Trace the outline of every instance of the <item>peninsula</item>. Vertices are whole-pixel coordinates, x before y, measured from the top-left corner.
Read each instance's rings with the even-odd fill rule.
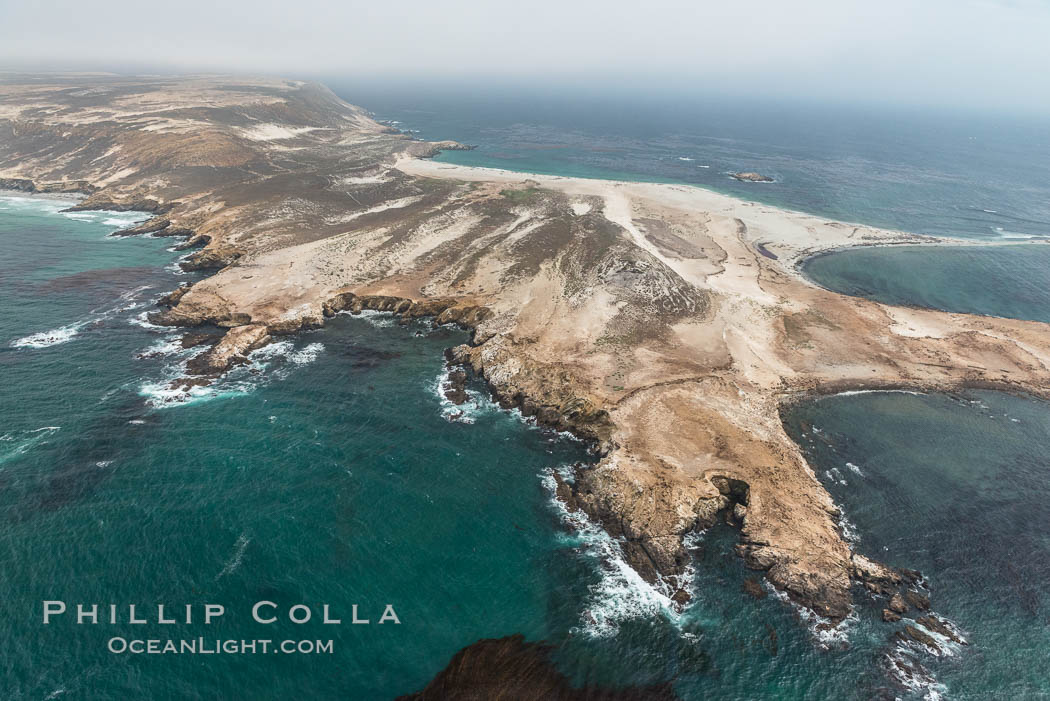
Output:
[[[189,364],[181,387],[207,381],[276,337],[322,326],[333,313],[377,309],[471,328],[472,343],[449,350],[450,359],[484,378],[501,403],[592,442],[601,459],[559,490],[569,507],[582,509],[622,541],[632,566],[679,602],[686,600],[684,537],[726,515],[741,527],[739,553],[774,586],[835,624],[851,610],[851,583],[858,580],[888,597],[909,575],[852,553],[838,525],[840,513],[780,423],[783,403],[816,393],[883,388],[934,390],[986,387],[1050,396],[1050,328],[1039,323],[892,307],[823,290],[803,278],[796,265],[814,253],[850,246],[939,243],[926,237],[842,223],[735,199],[693,187],[538,176],[449,165],[425,159],[458,143],[423,143],[378,123],[319,84],[273,79],[0,74],[0,188],[84,193],[77,209],[143,210],[153,218],[125,234],[185,237],[185,268],[215,271],[212,276],[167,295],[155,322],[188,328],[210,323],[228,329],[216,345]]]

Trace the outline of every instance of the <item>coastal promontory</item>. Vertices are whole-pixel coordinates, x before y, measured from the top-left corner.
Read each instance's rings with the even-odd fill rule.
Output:
[[[426,158],[457,144],[427,144],[391,129],[319,84],[279,79],[11,75],[0,76],[0,185],[26,192],[80,192],[79,208],[148,211],[149,221],[123,235],[172,236],[188,254],[181,266],[211,275],[166,297],[153,322],[191,329],[208,323],[227,329],[221,340],[186,366],[185,386],[209,381],[276,337],[323,326],[331,314],[377,310],[470,328],[472,343],[449,350],[451,361],[485,380],[500,403],[590,442],[597,462],[580,468],[566,498],[617,537],[637,572],[679,603],[688,597],[686,536],[726,516],[740,528],[739,554],[775,588],[834,623],[850,613],[852,582],[860,581],[889,602],[907,576],[855,554],[843,536],[837,508],[781,424],[783,404],[819,393],[884,388],[940,390],[982,386],[1050,395],[1050,335],[1044,324],[888,306],[823,290],[798,273],[797,263],[817,252],[858,245],[937,244],[930,238],[848,224],[742,201],[692,187],[551,177],[461,167]]]

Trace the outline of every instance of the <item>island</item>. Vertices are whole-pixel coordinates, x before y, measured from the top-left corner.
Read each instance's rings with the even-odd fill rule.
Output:
[[[739,172],[731,174],[731,177],[742,182],[754,182],[769,183],[774,182],[774,178],[755,172]]]
[[[929,237],[848,224],[743,201],[691,186],[543,176],[451,165],[428,157],[457,143],[428,144],[384,126],[319,84],[291,80],[200,77],[5,74],[0,83],[0,185],[31,192],[79,192],[77,209],[142,210],[152,218],[124,235],[176,236],[189,254],[181,266],[213,274],[164,296],[153,321],[187,329],[187,343],[215,344],[189,364],[178,388],[208,382],[276,338],[323,326],[332,315],[376,310],[470,329],[471,343],[448,349],[448,363],[485,380],[500,404],[589,442],[597,457],[557,489],[568,508],[581,510],[621,540],[632,567],[681,605],[689,598],[685,537],[725,517],[740,528],[739,554],[771,587],[835,625],[851,612],[851,583],[858,581],[888,603],[905,592],[918,575],[853,554],[840,525],[841,514],[782,425],[780,410],[788,403],[823,393],[890,388],[941,391],[978,387],[1050,396],[1050,334],[1045,324],[890,306],[833,293],[806,280],[797,265],[816,253],[852,246],[945,243]],[[205,323],[226,329],[218,339],[192,331]]]

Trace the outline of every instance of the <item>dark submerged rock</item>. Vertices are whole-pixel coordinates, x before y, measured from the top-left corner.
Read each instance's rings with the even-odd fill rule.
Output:
[[[755,577],[751,577],[746,579],[745,579],[742,585],[742,591],[756,599],[764,599],[767,595],[766,590],[762,587],[759,579]]]
[[[566,677],[551,664],[550,659],[551,646],[526,642],[521,634],[504,638],[480,640],[457,653],[446,667],[421,691],[399,697],[398,701],[486,701],[492,699],[523,701],[672,701],[679,698],[668,683],[659,686],[612,689],[589,686],[574,688]]]

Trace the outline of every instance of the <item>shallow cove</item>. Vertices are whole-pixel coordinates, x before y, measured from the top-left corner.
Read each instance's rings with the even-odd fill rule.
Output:
[[[978,314],[1050,322],[1050,246],[1040,244],[986,247],[969,246],[949,247],[902,246],[857,248],[836,251],[810,258],[800,268],[811,280],[832,291],[863,297],[887,304],[926,307],[950,312]]]

